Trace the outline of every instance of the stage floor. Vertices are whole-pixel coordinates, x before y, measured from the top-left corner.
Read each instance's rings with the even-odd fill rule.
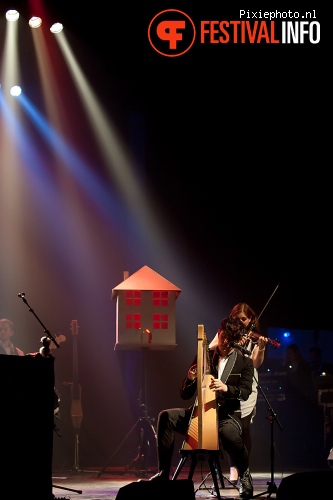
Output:
[[[155,471],[147,476],[136,471],[126,471],[118,467],[109,467],[104,470],[95,468],[78,472],[68,471],[54,471],[52,478],[54,499],[89,500],[115,500],[120,489],[138,481],[146,481]],[[254,495],[263,498],[277,498],[277,491],[282,480],[287,477],[297,472],[303,474],[301,471],[290,471],[286,472],[274,471],[272,472],[258,472],[252,473],[254,488]],[[217,498],[209,469],[204,466],[196,469],[193,478],[196,499],[208,499]],[[221,499],[239,499],[239,490],[228,483],[228,476],[224,476],[224,488],[220,488]],[[158,492],[157,499],[160,495],[160,500],[169,498],[163,490],[163,486],[161,483],[153,490]],[[177,479],[188,479],[189,468],[184,466]],[[140,491],[136,489],[139,495],[132,495],[132,490],[128,488],[126,498],[131,499],[135,497],[141,497]],[[182,500],[174,495],[170,495],[170,500]],[[297,500],[304,498],[302,494],[297,496]],[[312,500],[320,500],[321,496],[317,496]],[[124,488],[120,496],[127,492]]]

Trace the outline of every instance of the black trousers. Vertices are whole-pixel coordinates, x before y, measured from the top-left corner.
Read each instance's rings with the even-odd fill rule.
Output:
[[[185,436],[187,431],[191,416],[192,408],[174,408],[161,411],[158,416],[157,425],[157,443],[158,465],[159,471],[164,471],[169,479],[175,442],[175,433],[179,433]],[[218,431],[221,450],[223,449],[230,457],[242,476],[248,467],[249,463],[247,449],[242,439],[242,435],[240,419],[236,417],[230,417],[226,418],[219,418]]]
[[[252,410],[251,414],[241,419],[242,431],[242,439],[247,449],[248,453],[248,458],[250,458],[251,449],[252,445],[251,432],[250,425],[251,427],[251,420],[253,412],[253,410]],[[237,467],[232,459],[230,455],[228,455],[228,459],[230,467]]]

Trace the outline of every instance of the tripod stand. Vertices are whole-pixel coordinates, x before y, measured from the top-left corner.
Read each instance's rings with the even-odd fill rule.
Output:
[[[195,491],[195,495],[199,490],[203,489],[207,490],[211,489],[211,494],[215,496],[215,491],[217,497],[220,498],[219,488],[216,488],[214,484],[209,489],[205,484],[207,479],[211,476],[212,476],[212,472],[210,472],[206,474],[206,475],[198,486]],[[222,480],[220,477],[220,488],[224,490],[225,486],[224,479],[228,482],[231,487],[238,490],[240,488],[239,487],[231,482],[227,477],[222,474]],[[216,474],[218,474],[218,470],[216,470]],[[214,483],[214,478],[213,481]]]
[[[146,398],[147,391],[146,388],[146,378],[147,348],[141,348],[142,362],[142,375],[141,398],[143,402],[140,405],[143,414],[139,418],[116,449],[108,459],[101,471],[99,472],[97,477],[100,477],[105,471],[111,460],[121,448],[133,432],[138,428],[140,429],[140,434],[138,452],[136,456],[129,464],[125,466],[125,471],[123,472],[134,471],[139,476],[146,477],[150,471],[149,469],[148,458],[150,447],[149,433],[154,436],[155,442],[157,437],[155,429],[153,425],[153,419],[148,414]],[[154,447],[156,448],[156,443],[154,443]]]

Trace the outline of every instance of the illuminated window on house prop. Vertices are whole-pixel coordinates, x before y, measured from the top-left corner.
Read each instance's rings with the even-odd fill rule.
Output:
[[[163,329],[168,329],[168,314],[164,314],[153,314],[153,328],[154,330]]]
[[[141,314],[139,313],[126,313],[126,329],[140,329],[141,327]]]
[[[126,293],[126,306],[141,306],[141,291],[139,290],[135,290],[131,291],[132,290],[124,292]]]
[[[169,303],[168,298],[169,298],[168,291],[153,291],[153,306],[165,306],[167,307]]]

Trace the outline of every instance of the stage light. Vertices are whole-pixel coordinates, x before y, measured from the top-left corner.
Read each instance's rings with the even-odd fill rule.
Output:
[[[11,95],[15,97],[19,96],[22,92],[22,90],[20,86],[16,85],[12,87],[11,86],[10,93]]]
[[[50,31],[53,33],[58,33],[62,31],[63,29],[63,25],[60,23],[56,23],[51,26]]]
[[[6,19],[9,21],[17,21],[19,19],[19,15],[18,11],[14,10],[8,10],[6,13]]]
[[[29,21],[29,26],[32,28],[36,28],[40,27],[42,23],[42,19],[39,17],[33,16]]]
[[[290,338],[291,337],[291,333],[289,331],[285,331],[283,334],[283,337],[286,338]]]

